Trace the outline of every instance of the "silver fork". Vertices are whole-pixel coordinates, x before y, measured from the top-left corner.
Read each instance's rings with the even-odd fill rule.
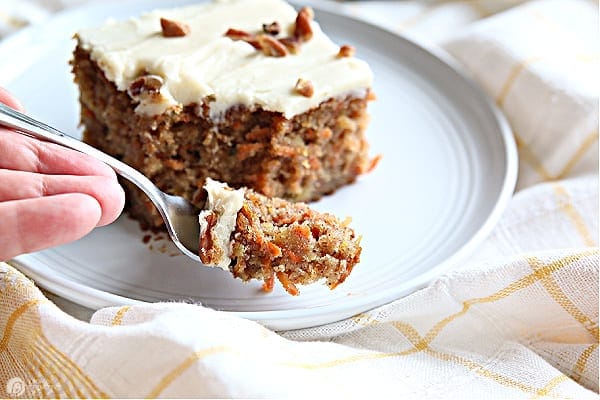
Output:
[[[199,244],[199,233],[198,210],[182,197],[169,195],[160,190],[146,177],[138,171],[103,152],[65,134],[56,129],[38,121],[5,105],[0,102],[0,125],[11,128],[16,131],[27,136],[61,145],[91,156],[110,166],[115,172],[135,185],[145,193],[157,208],[164,221],[169,235],[174,243],[184,254],[200,263],[198,254]]]

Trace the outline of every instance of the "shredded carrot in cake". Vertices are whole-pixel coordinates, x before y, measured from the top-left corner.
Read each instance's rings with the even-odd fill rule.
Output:
[[[267,242],[267,247],[271,256],[276,257],[278,257],[282,255],[282,251],[280,247],[271,242]]]
[[[368,167],[366,169],[365,173],[369,173],[373,171],[378,165],[382,158],[383,157],[381,153],[370,160],[369,163]]]
[[[291,262],[296,263],[300,263],[302,260],[302,258],[290,250],[285,249],[284,252],[285,255],[289,258]]]
[[[283,272],[279,270],[276,274],[278,279],[282,285],[286,292],[293,296],[295,296],[299,294],[299,290],[297,288],[294,284],[294,283],[289,280],[287,275]]]

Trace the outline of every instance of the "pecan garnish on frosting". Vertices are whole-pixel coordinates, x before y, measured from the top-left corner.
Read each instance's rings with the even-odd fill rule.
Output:
[[[344,45],[340,47],[337,57],[339,58],[350,57],[354,56],[356,50],[353,46],[349,45]]]
[[[262,25],[263,32],[264,32],[271,35],[276,36],[281,32],[281,28],[278,22],[276,21],[275,21],[267,25],[266,23]]]
[[[303,7],[298,13],[296,18],[294,32],[294,37],[298,39],[302,42],[308,41],[312,38],[313,34],[311,23],[314,17],[314,11],[309,7]]]
[[[263,53],[268,56],[279,57],[287,56],[288,52],[286,46],[276,39],[269,35],[259,34],[257,37],[258,42]]]
[[[296,83],[295,88],[296,92],[305,97],[312,97],[314,93],[314,88],[312,83],[310,80],[302,79],[304,78],[299,78]]]
[[[287,49],[291,54],[297,54],[300,49],[300,43],[296,38],[292,37],[285,37],[278,40],[280,41]]]
[[[225,36],[235,41],[240,40],[244,41],[248,43],[258,50],[261,50],[261,47],[257,39],[257,35],[251,34],[245,31],[237,29],[229,28],[225,34]]]
[[[191,30],[189,25],[185,23],[164,18],[161,18],[160,21],[163,37],[182,37],[187,35]]]
[[[276,21],[269,23],[262,24],[262,32],[253,34],[242,30],[231,28],[225,32],[225,36],[233,40],[242,40],[252,45],[255,49],[260,50],[267,56],[278,57],[282,57],[288,54],[298,54],[301,44],[308,41],[312,38],[313,34],[311,23],[314,17],[314,13],[311,7],[304,7],[298,13],[296,18],[292,36],[286,37],[277,37],[281,32],[281,25]]]
[[[145,75],[136,79],[129,84],[127,91],[130,96],[134,99],[140,99],[144,97],[152,97],[160,95],[160,90],[163,84],[163,78],[157,75]]]

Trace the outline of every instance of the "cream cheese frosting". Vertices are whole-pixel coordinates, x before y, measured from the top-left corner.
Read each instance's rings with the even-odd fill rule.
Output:
[[[235,228],[237,219],[237,215],[243,205],[244,197],[244,189],[231,189],[225,184],[207,177],[204,188],[207,191],[208,197],[205,209],[199,213],[200,237],[204,237],[207,233],[216,240],[215,245],[222,250],[223,256],[215,266],[228,271],[231,260],[231,234]],[[206,220],[207,214],[214,214],[218,217],[215,224],[212,228],[212,232],[207,232],[210,228]]]
[[[258,106],[269,111],[281,112],[288,118],[316,107],[326,99],[366,90],[372,84],[372,73],[366,62],[353,57],[336,57],[340,47],[329,39],[315,21],[311,22],[314,37],[302,44],[298,53],[280,57],[268,57],[244,41],[236,41],[224,36],[225,32],[231,28],[257,33],[262,30],[262,24],[277,21],[285,34],[293,30],[297,13],[293,7],[281,0],[217,0],[213,2],[172,9],[151,11],[139,17],[121,21],[109,20],[102,27],[82,30],[76,35],[82,48],[90,53],[91,57],[119,90],[126,91],[129,85],[142,74],[160,75],[164,82],[160,92],[160,102],[146,102],[142,99],[135,112],[150,115],[160,114],[171,107],[199,103],[208,96],[215,100],[210,103],[211,116],[219,115],[234,105]],[[190,32],[184,37],[164,37],[161,33],[161,17],[190,25]],[[311,98],[300,95],[293,89],[299,78],[309,80],[315,89]]]

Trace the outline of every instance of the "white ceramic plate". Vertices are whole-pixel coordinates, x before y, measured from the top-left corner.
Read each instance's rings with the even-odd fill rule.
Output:
[[[293,329],[332,322],[389,302],[422,287],[471,251],[488,233],[497,220],[514,188],[517,165],[516,149],[508,125],[481,90],[463,75],[445,55],[427,50],[412,42],[376,27],[332,12],[333,6],[325,4],[317,7],[317,20],[338,43],[350,43],[357,47],[359,56],[370,62],[376,78],[374,88],[378,100],[371,105],[372,123],[368,131],[373,154],[384,154],[378,169],[357,182],[314,204],[315,209],[332,212],[341,217],[352,215],[354,228],[364,236],[362,261],[345,283],[332,292],[320,284],[301,287],[301,296],[291,297],[278,287],[270,294],[262,293],[259,282],[245,284],[221,270],[203,267],[179,255],[167,241],[144,243],[136,222],[122,216],[116,223],[96,230],[79,241],[53,249],[18,257],[14,263],[42,286],[59,295],[89,308],[175,299],[194,302],[256,320],[274,329]],[[149,9],[193,2],[189,0],[155,1],[145,0],[88,6],[59,15],[44,25],[28,29],[4,41],[0,46],[0,83],[18,96],[32,115],[75,136],[79,136],[77,95],[68,63],[74,44],[70,37],[77,29],[99,24],[108,17],[125,18]]]

